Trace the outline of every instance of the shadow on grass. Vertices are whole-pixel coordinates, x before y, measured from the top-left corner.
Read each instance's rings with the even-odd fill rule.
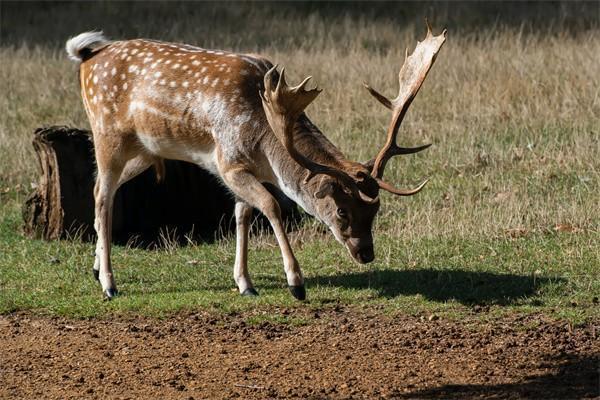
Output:
[[[319,276],[308,279],[308,287],[317,285],[328,286],[335,286],[353,289],[375,289],[381,297],[392,298],[403,295],[415,295],[419,294],[430,300],[441,302],[445,301],[454,300],[466,305],[508,305],[521,302],[526,298],[536,296],[539,289],[550,282],[561,283],[565,280],[561,278],[552,279],[510,274],[499,274],[487,272],[477,272],[461,270],[414,269],[416,270],[375,270],[366,272]]]
[[[591,356],[582,356],[568,355],[549,359],[546,363],[548,367],[555,370],[551,373],[526,377],[520,382],[501,384],[449,384],[436,387],[423,389],[399,395],[398,398],[441,399],[492,398],[496,399],[503,398],[564,399],[597,398],[599,391],[597,370],[599,358]]]

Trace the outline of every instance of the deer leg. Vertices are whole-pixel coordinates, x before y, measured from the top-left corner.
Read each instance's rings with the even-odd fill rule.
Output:
[[[154,160],[152,157],[144,154],[141,154],[127,161],[121,173],[118,181],[114,189],[115,193],[120,186],[146,170],[149,166],[153,164]],[[98,241],[95,253],[95,259],[93,269],[93,274],[96,280],[100,280],[100,263],[102,251],[100,247],[100,241]],[[94,197],[97,198],[99,189],[100,179],[97,179],[94,189]],[[98,219],[96,219],[95,223],[96,233],[98,230],[97,223]],[[110,222],[112,227],[112,216]],[[111,215],[112,215],[112,206],[111,208]]]
[[[222,175],[229,188],[237,195],[249,204],[260,210],[268,219],[272,226],[282,254],[287,281],[291,292],[293,296],[300,300],[304,300],[306,296],[305,292],[303,276],[297,260],[294,255],[285,231],[281,216],[281,211],[279,205],[276,200],[260,182],[256,178],[253,174],[242,168],[236,168],[225,171]]]
[[[257,296],[258,292],[254,288],[248,272],[247,262],[248,242],[248,237],[250,224],[250,220],[252,213],[252,207],[244,201],[238,200],[235,206],[236,228],[236,254],[233,274],[240,293],[245,296]]]
[[[102,287],[104,294],[108,300],[117,295],[117,291],[113,275],[110,258],[111,242],[112,212],[113,202],[118,183],[119,176],[123,167],[110,169],[101,168],[99,162],[97,179],[95,189],[95,227],[97,234],[96,257],[94,268],[98,267],[98,277]]]

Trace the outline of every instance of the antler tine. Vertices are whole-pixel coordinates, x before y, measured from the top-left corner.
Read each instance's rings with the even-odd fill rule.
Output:
[[[312,76],[308,76],[298,85],[290,89],[295,93],[296,93],[299,91],[304,91],[306,85],[312,78]],[[321,90],[317,88],[316,88],[312,90],[316,90],[320,92]]]
[[[425,19],[425,23],[427,27],[427,38],[431,36],[432,36],[432,32],[431,25],[430,26],[427,16]]]
[[[388,101],[392,112],[392,117],[388,129],[386,143],[376,157],[370,174],[378,181],[380,188],[399,195],[411,195],[420,191],[424,184],[413,190],[406,190],[396,189],[382,180],[386,164],[391,157],[402,154],[409,154],[418,152],[428,148],[431,144],[410,148],[403,148],[398,146],[396,141],[399,128],[406,113],[411,103],[417,94],[420,88],[433,64],[438,53],[445,41],[446,29],[438,36],[433,35],[428,22],[426,20],[427,34],[425,39],[417,44],[416,48],[410,56],[406,56],[398,76],[400,86],[398,95],[395,99],[390,100],[367,86],[368,91],[387,107]]]
[[[391,110],[392,108],[392,103],[388,98],[369,86],[366,82],[363,82],[364,87],[369,91],[372,96],[376,98],[379,102],[387,108]]]
[[[277,66],[273,66],[265,75],[264,80],[265,91],[260,94],[267,119],[273,131],[290,155],[298,164],[307,169],[308,173],[304,181],[306,183],[318,174],[324,174],[339,179],[356,196],[369,203],[376,202],[377,198],[373,199],[360,192],[354,179],[340,169],[318,163],[306,157],[297,150],[294,143],[294,131],[298,119],[304,110],[316,97],[322,91],[318,89],[304,90],[310,78],[309,76],[298,85],[290,88],[285,81],[284,70],[280,73],[276,88],[272,91],[272,78]]]
[[[399,189],[394,187],[390,184],[378,178],[376,180],[381,189],[383,189],[391,193],[402,196],[410,196],[415,194],[421,191],[428,182],[430,179],[426,179],[414,189]]]

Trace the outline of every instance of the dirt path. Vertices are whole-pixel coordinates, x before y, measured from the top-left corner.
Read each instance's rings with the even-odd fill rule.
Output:
[[[165,320],[143,318],[87,321],[35,317],[25,314],[0,317],[0,398],[175,398],[179,399],[230,398],[576,398],[599,397],[598,357],[600,346],[595,327],[591,325],[574,329],[565,323],[549,321],[540,316],[503,319],[488,324],[475,321],[457,322],[419,317],[385,317],[374,310],[360,311],[339,309],[303,315],[312,322],[299,327],[267,323],[248,325],[241,316],[216,316],[202,313],[179,316]],[[272,313],[294,313],[285,310]]]

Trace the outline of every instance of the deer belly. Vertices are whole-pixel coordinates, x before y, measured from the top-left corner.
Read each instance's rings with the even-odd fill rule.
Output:
[[[214,143],[208,144],[199,144],[191,140],[168,137],[159,137],[138,133],[137,135],[140,142],[147,151],[152,154],[167,159],[179,160],[193,163],[205,169],[214,174],[217,174],[216,155]]]

